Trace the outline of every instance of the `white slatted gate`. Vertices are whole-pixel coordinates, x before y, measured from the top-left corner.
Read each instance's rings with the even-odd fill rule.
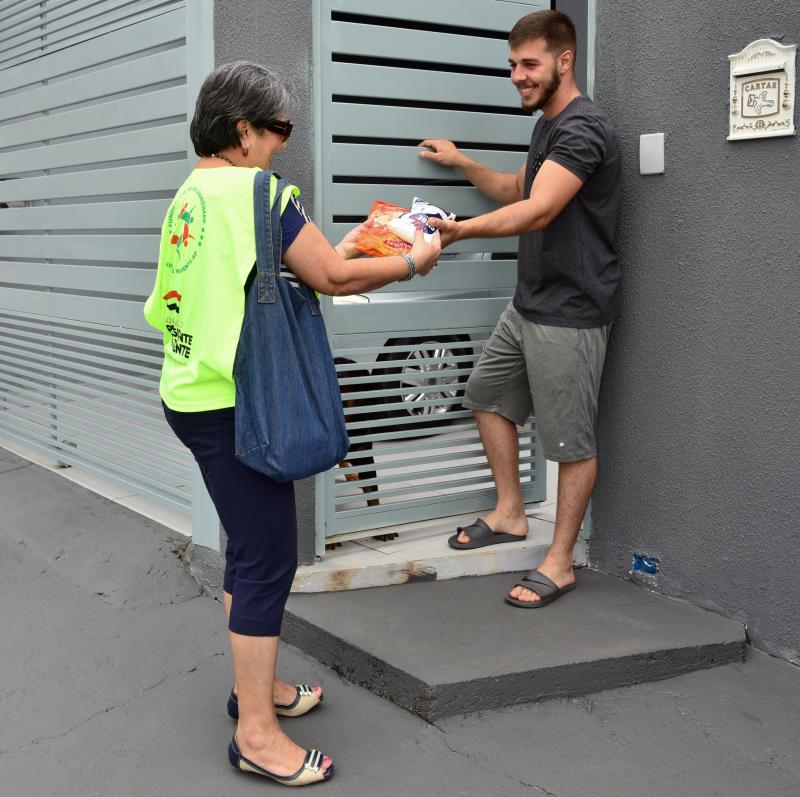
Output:
[[[525,158],[534,120],[520,112],[520,101],[508,78],[506,34],[521,15],[550,6],[549,2],[504,2],[500,0],[423,0],[378,4],[368,0],[317,0],[315,34],[317,110],[316,216],[332,242],[362,219],[376,198],[407,207],[415,194],[468,218],[495,207],[457,174],[420,159],[416,145],[424,138],[452,138],[469,154],[497,169],[516,173]],[[390,286],[375,295],[351,302],[327,301],[324,306],[347,409],[345,413],[353,446],[346,466],[318,478],[318,532],[327,537],[488,508],[494,502],[494,488],[472,416],[460,406],[463,385],[485,340],[513,292],[516,276],[516,238],[461,242],[427,278]],[[544,462],[537,444],[534,422],[520,432],[524,499],[528,502],[544,500]]]
[[[0,392],[0,435],[47,452],[65,464],[80,467],[185,513],[191,506],[191,459],[174,438],[161,416],[157,388],[161,358],[160,334],[146,327],[141,307],[152,286],[162,217],[170,198],[189,170],[187,113],[191,114],[197,83],[213,66],[210,2],[195,2],[189,19],[184,2],[67,0],[0,2]]]

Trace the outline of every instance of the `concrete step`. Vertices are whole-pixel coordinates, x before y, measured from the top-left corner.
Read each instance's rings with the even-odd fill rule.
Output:
[[[528,509],[528,537],[518,542],[480,548],[469,551],[455,551],[446,544],[458,525],[465,526],[475,521],[475,513],[392,527],[371,533],[397,532],[397,539],[380,541],[370,536],[345,541],[332,551],[328,551],[321,562],[299,567],[292,588],[293,592],[314,593],[394,585],[423,580],[430,581],[513,572],[524,568],[531,569],[543,560],[552,542],[555,519],[555,507],[530,505]],[[587,548],[585,541],[579,540],[575,550],[575,562],[580,565],[586,564]]]
[[[510,574],[417,583],[323,594],[293,594],[289,600],[281,637],[351,681],[428,720],[454,715],[559,697],[571,697],[659,679],[744,659],[746,642],[743,626],[695,606],[658,595],[629,582],[585,569],[578,571],[578,588],[545,608],[533,610],[518,609],[502,600],[516,578]]]

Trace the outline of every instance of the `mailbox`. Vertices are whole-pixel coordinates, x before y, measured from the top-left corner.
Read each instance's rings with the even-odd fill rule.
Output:
[[[730,66],[730,114],[728,141],[794,135],[795,66],[797,45],[783,45],[771,39],[760,39],[752,43],[736,54],[729,56]]]

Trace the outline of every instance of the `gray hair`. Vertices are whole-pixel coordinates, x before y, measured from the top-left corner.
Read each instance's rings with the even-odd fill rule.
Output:
[[[294,104],[290,85],[284,78],[262,65],[243,60],[221,65],[208,75],[200,88],[190,129],[190,137],[198,156],[207,156],[239,143],[239,134],[236,128],[237,122],[244,119],[258,129],[262,129],[268,124],[282,117],[288,117]]]

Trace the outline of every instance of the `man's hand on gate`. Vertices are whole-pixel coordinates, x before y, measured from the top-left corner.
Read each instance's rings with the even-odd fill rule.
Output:
[[[421,158],[427,159],[444,166],[451,167],[458,167],[465,158],[452,141],[440,139],[425,139],[417,146],[426,147],[433,151],[420,150],[419,154]]]

